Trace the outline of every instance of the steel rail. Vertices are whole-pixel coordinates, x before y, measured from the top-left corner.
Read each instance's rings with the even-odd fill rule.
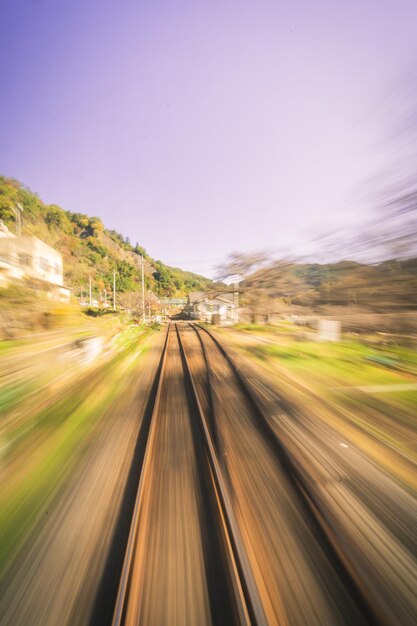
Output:
[[[125,612],[127,604],[133,557],[137,539],[137,532],[141,506],[143,490],[149,470],[153,444],[155,439],[156,425],[156,421],[155,417],[159,409],[160,403],[162,385],[164,377],[168,343],[171,329],[171,323],[168,326],[161,359],[161,365],[157,373],[158,379],[156,393],[152,411],[144,458],[131,524],[119,586],[113,614],[112,626],[120,626],[124,623]]]
[[[218,507],[218,515],[221,525],[227,551],[227,558],[231,575],[236,605],[242,626],[263,626],[267,623],[262,604],[233,509],[227,487],[223,477],[212,436],[208,424],[208,420],[202,407],[178,326],[176,324],[176,330],[185,372],[196,408],[204,436],[204,443],[207,457],[209,464]]]
[[[343,539],[337,536],[337,532],[329,520],[325,510],[316,491],[280,438],[272,426],[253,390],[248,383],[234,360],[214,335],[206,328],[197,323],[189,323],[203,342],[200,336],[202,330],[212,341],[231,367],[239,386],[251,409],[261,432],[284,470],[293,488],[299,502],[306,514],[312,528],[344,583],[351,596],[355,601],[363,616],[370,625],[380,625],[383,616],[379,615],[377,607],[373,607],[363,593],[354,571],[345,552]],[[208,355],[206,355],[206,363],[209,368]]]

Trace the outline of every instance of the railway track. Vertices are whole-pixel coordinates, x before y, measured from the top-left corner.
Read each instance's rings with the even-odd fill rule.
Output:
[[[198,324],[189,324],[198,336],[207,370],[207,380],[209,404],[212,413],[211,418],[218,447],[219,454],[223,453],[217,430],[214,403],[213,378],[208,350],[208,342],[214,350],[210,361],[223,358],[228,364],[238,386],[248,405],[255,424],[289,481],[294,499],[298,501],[306,519],[318,542],[322,547],[342,583],[353,600],[364,623],[373,624],[383,623],[382,616],[378,615],[377,607],[373,607],[362,591],[362,581],[357,578],[341,541],[336,535],[327,520],[319,499],[309,481],[286,448],[281,442],[250,385],[246,381],[237,364],[214,335],[206,328]],[[221,403],[216,410],[221,413]]]
[[[170,325],[166,336],[140,479],[112,622],[113,626],[149,623],[184,624],[205,623],[220,624],[261,625],[267,623],[219,465],[209,426],[198,397],[191,370],[178,328]],[[189,454],[181,481],[185,481],[185,490],[177,492],[177,505],[185,507],[191,516],[181,521],[193,527],[192,514],[198,519],[194,529],[194,544],[198,544],[198,529],[201,535],[202,555],[194,548],[188,556],[194,558],[196,563],[185,562],[181,574],[190,581],[190,572],[185,571],[187,567],[194,569],[190,585],[186,588],[177,580],[158,581],[163,576],[159,570],[150,575],[144,570],[145,564],[150,564],[152,556],[143,543],[164,544],[162,537],[156,538],[151,526],[159,521],[146,518],[155,514],[155,505],[152,501],[158,479],[158,465],[174,443],[175,436],[161,451],[159,441],[170,435],[170,425],[167,419],[165,401],[174,399],[169,397],[173,374],[169,369],[168,361],[174,357],[181,362],[181,372],[176,372],[182,380],[183,394],[175,400],[187,405],[185,420],[178,432],[182,446],[189,447]],[[173,520],[164,519],[171,529],[165,527],[162,534],[170,535],[164,545],[166,552],[158,555],[169,568],[169,552],[173,553],[180,567],[185,552],[191,548],[187,541],[181,543],[176,535],[190,531],[179,527]],[[170,470],[177,471],[183,460],[176,458]],[[163,485],[159,485],[159,497],[169,497]],[[193,473],[196,484],[187,481]],[[153,563],[152,567],[157,570],[160,563]],[[203,573],[197,563],[201,558]],[[201,590],[201,582],[206,583],[206,589]],[[190,498],[195,499],[194,510]],[[168,588],[171,582],[176,589]]]
[[[295,623],[300,624],[370,624],[379,623],[332,536],[308,483],[274,433],[256,398],[233,360],[208,329],[195,325],[169,324],[154,391],[148,426],[143,435],[144,456],[111,626],[146,624],[201,624],[250,625]]]

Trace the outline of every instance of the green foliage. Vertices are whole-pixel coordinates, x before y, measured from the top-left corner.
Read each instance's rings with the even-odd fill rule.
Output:
[[[145,258],[148,256],[146,250],[142,247],[136,242],[136,244],[134,250],[135,254],[142,256]]]
[[[66,234],[72,233],[72,228],[70,220],[66,212],[65,212],[56,205],[50,205],[47,209],[44,219],[49,228],[55,228],[62,231]]]
[[[88,237],[86,240],[87,245],[89,249],[96,253],[100,257],[105,259],[108,255],[108,251],[106,247],[97,239],[94,237]]]
[[[0,217],[7,225],[16,220],[15,213],[17,203],[21,206],[25,215],[32,219],[38,217],[44,205],[36,195],[24,187],[17,180],[0,176]]]
[[[9,194],[6,193],[6,190],[3,186],[0,190],[0,217],[6,224],[10,224],[11,222],[15,220],[15,215],[14,211],[16,202],[15,195],[11,188]]]
[[[124,260],[118,260],[116,264],[116,269],[117,273],[116,284],[118,291],[125,292],[130,291],[134,291],[138,290],[139,286],[139,277],[138,272],[135,267],[128,262]]]
[[[157,294],[161,296],[170,297],[175,293],[176,287],[173,283],[173,276],[169,269],[165,266],[158,260],[156,263],[156,269],[153,276],[157,284]]]
[[[417,259],[408,259],[403,261],[389,260],[376,265],[367,265],[349,261],[327,264],[300,264],[278,261],[250,275],[241,283],[242,301],[246,301],[251,306],[268,308],[272,302],[277,301],[300,306],[311,307],[327,305],[348,307],[354,305],[365,307],[375,312],[383,312],[393,310],[415,310],[415,295],[417,291]]]
[[[94,307],[87,307],[82,311],[86,316],[91,317],[102,317],[108,315],[119,315],[119,311],[111,309],[101,309]]]
[[[94,217],[89,220],[89,222],[88,227],[91,232],[91,236],[98,236],[99,233],[103,232],[104,228],[103,224],[99,218]]]

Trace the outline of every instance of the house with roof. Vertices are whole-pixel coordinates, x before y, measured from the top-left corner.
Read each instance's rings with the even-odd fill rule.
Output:
[[[215,324],[233,324],[236,320],[236,302],[234,294],[229,292],[192,292],[188,294],[187,302],[184,311],[189,318]]]

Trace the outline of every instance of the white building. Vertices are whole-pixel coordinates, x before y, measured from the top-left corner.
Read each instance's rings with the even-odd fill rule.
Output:
[[[16,235],[10,232],[8,228],[4,223],[3,220],[0,220],[0,239],[3,238],[16,238]]]
[[[236,320],[236,309],[233,293],[220,293],[192,292],[188,294],[188,300],[185,311],[188,316],[193,319],[197,319],[207,322],[223,324],[233,324]]]
[[[17,237],[8,231],[7,227],[0,222],[0,285],[7,285],[15,280],[40,281],[50,297],[65,301],[69,300],[70,292],[63,284],[63,263],[61,254],[42,241],[32,236]]]

